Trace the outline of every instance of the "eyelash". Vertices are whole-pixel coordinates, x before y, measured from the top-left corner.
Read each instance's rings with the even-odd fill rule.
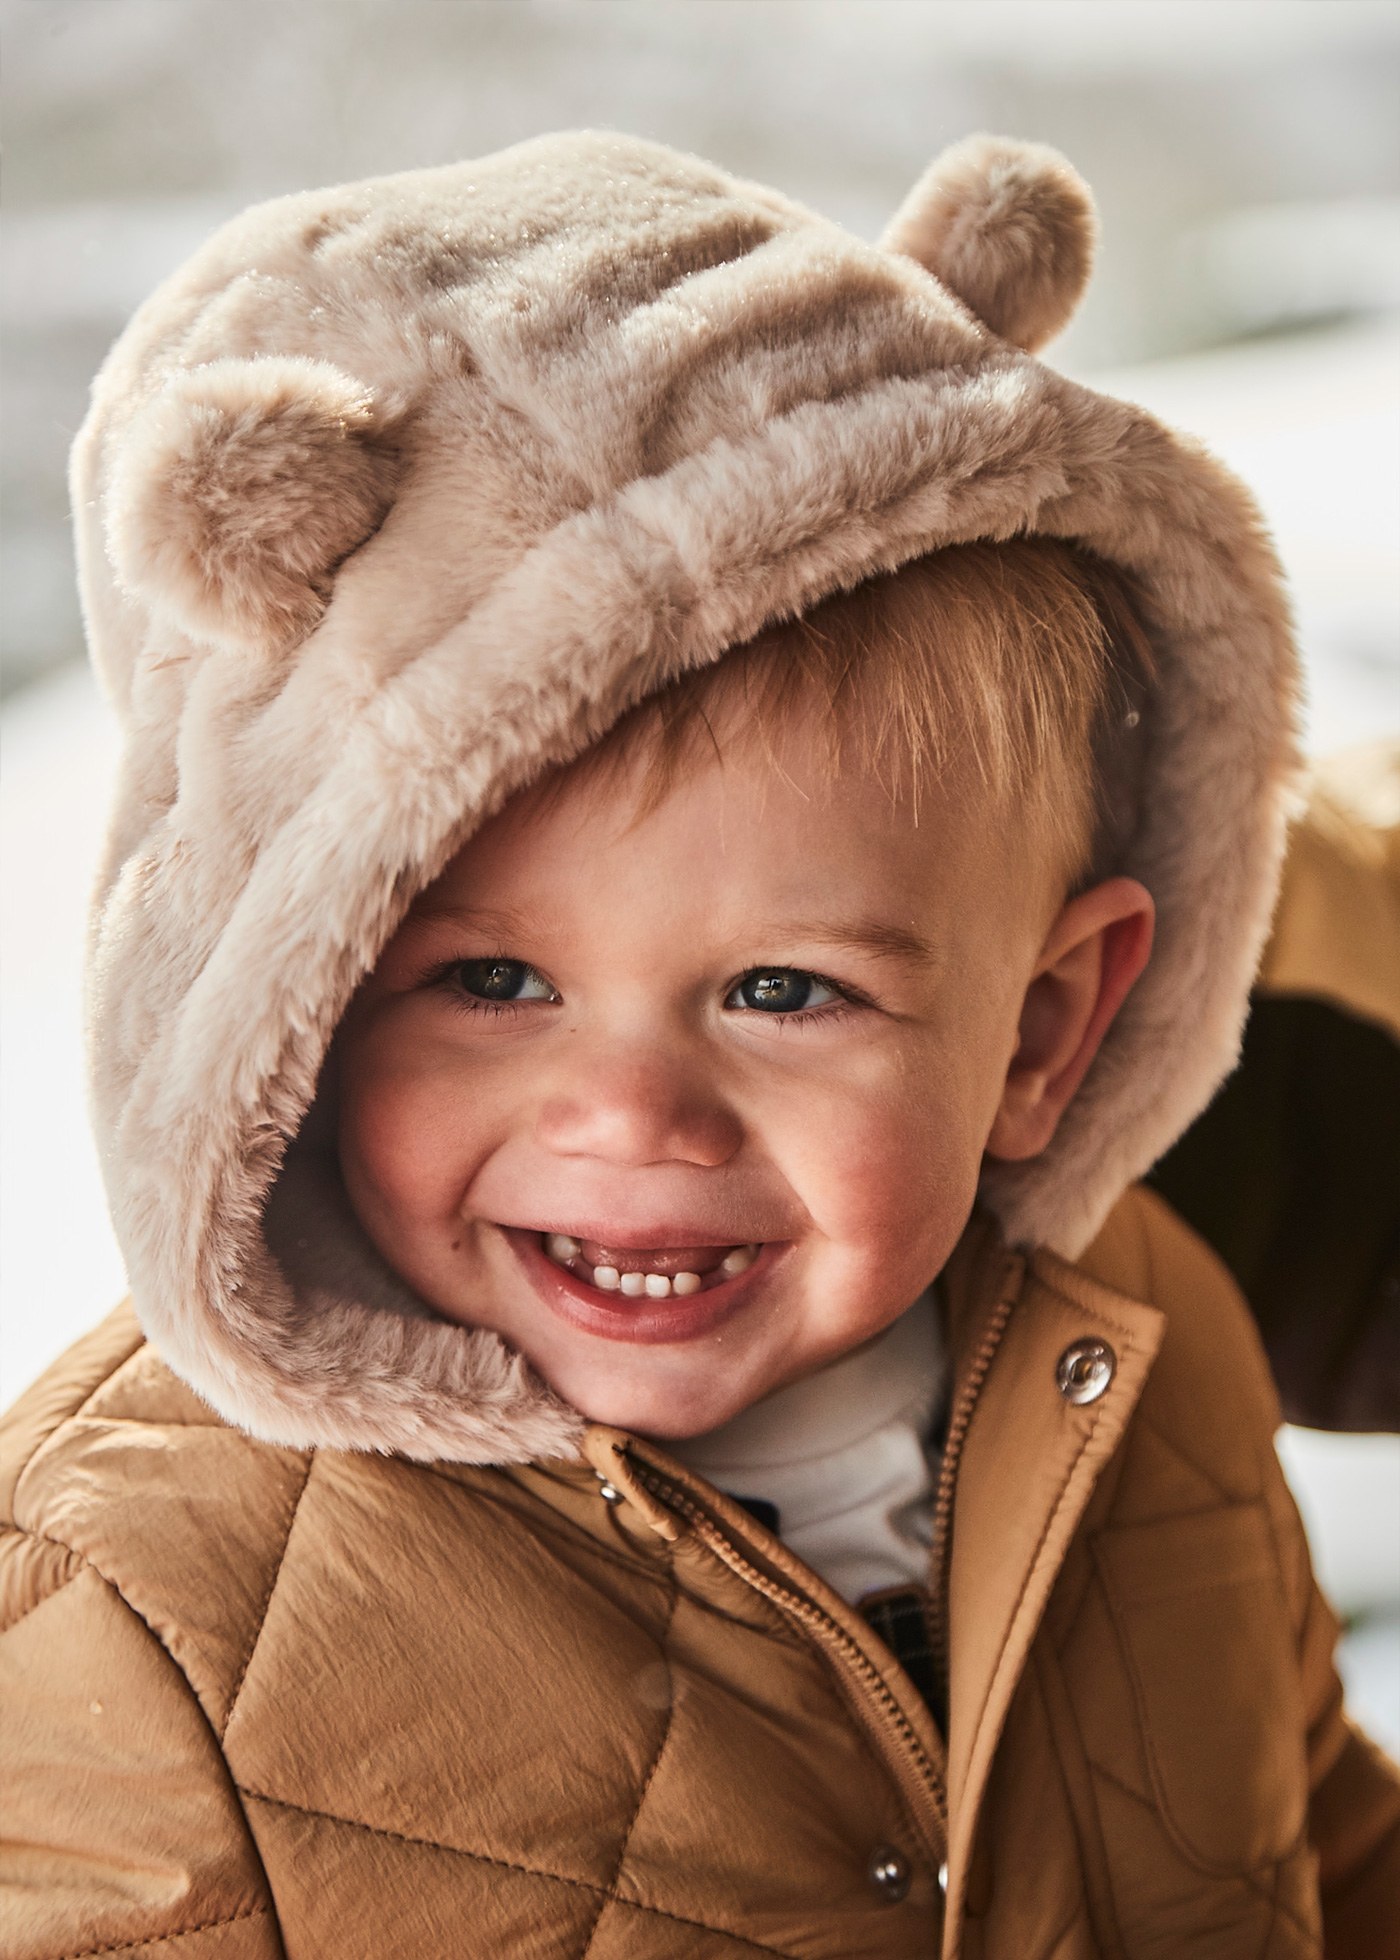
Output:
[[[758,1015],[757,1009],[748,1011],[778,1028],[835,1022],[847,1018],[858,1007],[872,1005],[867,998],[848,985],[810,969],[790,969],[801,973],[838,993],[840,999],[817,1008],[804,1008],[788,1014]],[[422,976],[421,985],[444,991],[456,1011],[469,1016],[514,1017],[527,1003],[516,1001],[489,1001],[467,993],[452,982],[463,963],[461,958],[437,963]],[[754,967],[743,971],[730,983],[725,995],[733,992],[751,973],[789,969]],[[494,952],[472,957],[505,962],[514,959],[513,955]]]
[[[454,983],[454,977],[465,962],[460,958],[437,963],[423,975],[419,985],[445,993],[454,1010],[469,1016],[485,1014],[493,1018],[514,1017],[526,1003],[515,1001],[489,1001],[467,993]],[[491,953],[474,957],[505,961],[513,957],[502,953]]]

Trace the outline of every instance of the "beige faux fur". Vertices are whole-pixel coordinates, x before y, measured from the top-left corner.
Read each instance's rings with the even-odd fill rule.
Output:
[[[1090,274],[1097,237],[1096,216],[1089,188],[1059,153],[1046,146],[978,135],[950,148],[934,160],[886,229],[880,243],[917,260],[963,300],[987,327],[1019,347],[1033,352],[1061,331],[1073,314]]]
[[[579,750],[645,693],[825,595],[944,543],[1032,531],[1075,539],[1129,569],[1144,592],[1159,663],[1145,820],[1128,865],[1157,898],[1158,949],[1047,1153],[989,1176],[984,1192],[1013,1238],[1078,1252],[1121,1190],[1177,1136],[1229,1068],[1274,890],[1293,737],[1294,660],[1276,563],[1248,495],[1216,463],[1135,408],[1070,383],[1010,343],[1043,339],[1073,306],[1093,238],[1087,192],[1054,154],[981,138],[934,167],[889,234],[957,285],[958,299],[909,254],[867,245],[776,194],[665,148],[604,133],[542,138],[480,161],[272,201],[229,224],[139,312],[103,367],[72,464],[81,579],[93,655],[126,725],[125,762],[91,937],[90,1022],[95,1114],[114,1216],[142,1320],[162,1354],[223,1413],[270,1440],[506,1461],[570,1448],[580,1425],[492,1335],[435,1320],[375,1260],[350,1219],[314,1105],[318,1074],[342,1008],[415,894],[511,790]]]
[[[255,363],[233,359],[214,361],[179,373],[151,400],[131,430],[114,474],[108,504],[108,549],[119,579],[153,612],[196,639],[226,640],[256,649],[298,638],[323,613],[338,562],[370,535],[391,503],[392,455],[374,441],[383,416],[372,394],[323,361],[264,357]]]

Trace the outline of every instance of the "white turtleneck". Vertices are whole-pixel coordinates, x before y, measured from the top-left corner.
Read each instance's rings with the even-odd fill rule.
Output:
[[[732,1497],[765,1499],[777,1507],[782,1540],[851,1604],[883,1587],[926,1583],[938,1460],[929,1435],[943,1390],[946,1363],[934,1290],[929,1289],[883,1333],[813,1374],[769,1394],[713,1432],[665,1445],[672,1454]]]

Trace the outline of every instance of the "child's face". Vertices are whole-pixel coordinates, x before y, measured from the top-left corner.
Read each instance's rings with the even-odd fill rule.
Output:
[[[637,820],[635,790],[566,776],[552,801],[518,797],[462,850],[413,908],[349,1010],[339,1037],[341,1163],[354,1207],[387,1261],[446,1317],[498,1331],[587,1417],[664,1437],[701,1433],[885,1329],[941,1269],[965,1225],[1013,1052],[1025,990],[1058,902],[1005,825],[978,819],[975,799],[925,795],[918,818],[854,770],[833,778],[800,725],[783,745],[783,774],[741,740]]]

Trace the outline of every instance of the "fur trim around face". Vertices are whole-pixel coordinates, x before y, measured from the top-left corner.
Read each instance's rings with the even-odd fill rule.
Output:
[[[1137,409],[1070,383],[1022,352],[1063,321],[1085,272],[1093,227],[1087,192],[1054,153],[983,139],[935,165],[877,249],[767,190],[650,143],[588,132],[532,141],[485,160],[281,199],[236,219],[144,306],[107,359],[72,462],[81,580],[92,654],[125,722],[125,763],[92,927],[89,996],[95,1121],[137,1309],[164,1358],[225,1415],[266,1439],[477,1461],[518,1460],[572,1449],[581,1424],[494,1335],[441,1322],[378,1265],[348,1213],[314,1099],[343,1007],[415,895],[511,791],[584,748],[644,694],[829,594],[947,543],[1033,532],[1072,539],[1127,569],[1141,593],[1158,666],[1144,820],[1125,869],[1148,884],[1159,908],[1156,952],[1045,1155],[989,1172],[983,1191],[1011,1239],[1077,1253],[1120,1193],[1182,1130],[1230,1067],[1274,891],[1293,747],[1294,658],[1276,563],[1249,497],[1217,464]]]

